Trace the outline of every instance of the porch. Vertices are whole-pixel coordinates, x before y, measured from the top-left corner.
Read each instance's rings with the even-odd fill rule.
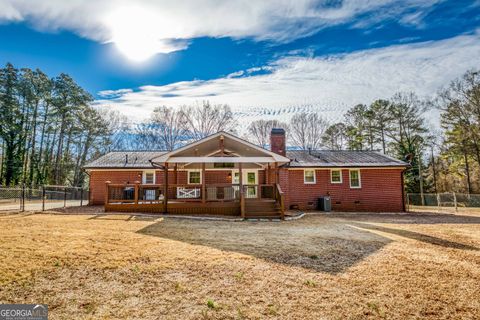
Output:
[[[107,181],[106,188],[105,211],[154,212],[170,214],[207,214],[239,216],[243,218],[254,217],[269,217],[284,218],[284,196],[279,184],[279,166],[289,162],[288,158],[264,149],[224,132],[219,132],[178,149],[161,155],[150,160],[153,172],[144,171],[141,185],[139,180],[132,184],[112,184]]]
[[[140,212],[174,214],[184,214],[195,215],[200,214],[238,216],[242,218],[279,218],[284,219],[285,215],[284,202],[284,196],[279,184],[205,184],[200,185],[180,184],[114,184],[106,182],[105,212]]]

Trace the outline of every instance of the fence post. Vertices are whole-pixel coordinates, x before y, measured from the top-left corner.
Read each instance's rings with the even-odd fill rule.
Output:
[[[409,194],[407,192],[406,194],[406,211],[409,212],[410,210]]]
[[[80,206],[84,205],[83,204],[83,186],[80,190]]]
[[[437,205],[440,209],[441,205],[441,198],[439,193],[437,193]]]
[[[454,202],[455,211],[458,212],[458,206],[457,201],[456,194],[457,193],[453,192],[453,196]]]
[[[45,189],[45,185],[42,185],[42,211],[45,211],[45,198],[46,194]]]
[[[65,186],[64,189],[64,208],[66,208],[66,204],[67,194],[67,190]]]
[[[23,212],[25,211],[25,184],[22,184],[21,195],[21,199],[20,204],[21,208],[20,208],[22,213]]]

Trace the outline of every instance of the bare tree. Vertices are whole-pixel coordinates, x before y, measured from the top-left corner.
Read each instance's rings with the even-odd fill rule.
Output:
[[[163,144],[168,151],[173,150],[184,138],[187,132],[185,128],[186,128],[186,120],[185,113],[180,111],[176,111],[171,108],[163,106],[155,108],[151,116],[151,122],[154,126],[159,135],[159,139],[163,142]]]
[[[193,139],[197,140],[220,131],[234,131],[236,126],[231,108],[227,105],[212,105],[207,101],[203,101],[201,105],[199,104],[192,106],[186,106],[182,107],[181,112],[183,113],[185,124],[185,128]]]
[[[310,149],[310,148],[314,150],[319,148],[322,144],[322,137],[325,131],[328,126],[328,122],[324,119],[317,113],[300,113],[293,116],[290,123],[290,136],[293,144],[305,150]]]
[[[135,150],[161,150],[165,149],[165,147],[158,134],[157,134],[155,126],[150,123],[150,120],[145,122],[137,123],[132,129],[133,134],[134,138]]]
[[[265,148],[269,143],[270,135],[272,128],[282,128],[286,130],[288,129],[288,124],[284,123],[277,120],[264,120],[262,119],[251,122],[247,129],[250,135],[249,136],[250,140],[255,143]]]
[[[129,149],[129,143],[130,141],[129,136],[131,132],[131,124],[127,117],[123,115],[117,110],[113,110],[105,108],[99,108],[98,112],[108,126],[108,130],[110,134],[110,143],[106,147],[106,151],[118,150],[123,149]]]

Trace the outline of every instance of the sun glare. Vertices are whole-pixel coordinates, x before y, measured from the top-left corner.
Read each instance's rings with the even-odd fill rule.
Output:
[[[155,16],[147,10],[139,7],[125,7],[117,10],[108,17],[108,22],[112,31],[112,41],[120,52],[129,59],[135,62],[142,62],[150,58],[157,53],[161,51],[162,45],[160,41],[155,35]]]

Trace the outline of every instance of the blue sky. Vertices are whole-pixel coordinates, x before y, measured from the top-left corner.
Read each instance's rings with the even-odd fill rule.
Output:
[[[288,116],[301,110],[321,111],[333,121],[339,118],[343,110],[357,103],[366,103],[376,98],[387,98],[397,91],[415,91],[422,96],[431,94],[468,69],[480,66],[480,1],[407,0],[403,1],[346,1],[337,0],[315,1],[227,1],[223,3],[209,0],[172,2],[144,1],[131,2],[125,1],[69,1],[45,0],[41,2],[22,0],[0,0],[0,63],[12,62],[17,67],[40,68],[52,77],[65,71],[96,97],[98,104],[138,118],[146,117],[153,107],[162,104],[176,106],[206,99],[231,105],[237,113],[246,118]]]

